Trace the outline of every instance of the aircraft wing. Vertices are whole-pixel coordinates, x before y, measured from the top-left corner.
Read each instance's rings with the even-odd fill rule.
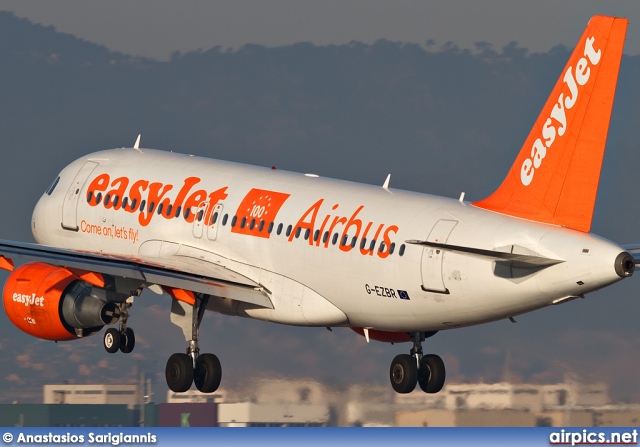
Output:
[[[270,298],[262,288],[211,276],[202,276],[170,269],[157,264],[151,264],[138,260],[72,250],[55,248],[36,244],[0,240],[0,255],[5,258],[12,259],[17,258],[29,261],[37,261],[60,266],[117,277],[123,277],[137,280],[148,287],[155,284],[172,288],[188,290],[193,292],[228,298],[249,303],[266,308],[273,308]]]

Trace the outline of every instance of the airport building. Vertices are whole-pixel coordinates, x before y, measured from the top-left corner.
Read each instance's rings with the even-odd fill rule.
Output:
[[[166,403],[149,403],[151,394],[149,381],[143,388],[136,385],[76,384],[58,384],[44,385],[43,404],[0,404],[0,425],[7,426],[223,426],[229,427],[267,426],[449,426],[640,426],[640,405],[610,403],[607,385],[600,383],[582,383],[573,379],[555,385],[501,383],[449,384],[438,394],[425,394],[419,390],[403,395],[394,393],[388,386],[355,385],[343,387],[330,386],[313,380],[256,379],[235,389],[221,389],[211,394],[203,394],[195,390],[179,394],[167,392]]]

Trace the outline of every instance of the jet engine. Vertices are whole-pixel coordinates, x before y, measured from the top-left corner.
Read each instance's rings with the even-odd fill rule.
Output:
[[[10,275],[5,284],[3,298],[6,313],[12,323],[21,330],[35,337],[56,341],[77,339],[99,331],[105,324],[113,324],[118,320],[120,313],[118,305],[114,302],[106,301],[92,295],[92,286],[82,280],[68,269],[38,262],[21,265]]]

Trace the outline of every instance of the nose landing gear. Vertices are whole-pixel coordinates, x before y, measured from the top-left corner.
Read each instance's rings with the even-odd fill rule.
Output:
[[[433,333],[415,332],[411,335],[413,342],[413,346],[409,354],[401,354],[396,356],[391,363],[390,372],[390,379],[393,389],[398,393],[404,394],[412,392],[418,384],[423,391],[427,393],[436,393],[440,391],[444,385],[446,373],[444,364],[442,360],[439,356],[431,354],[427,355],[423,355],[422,344],[426,337],[433,335]]]

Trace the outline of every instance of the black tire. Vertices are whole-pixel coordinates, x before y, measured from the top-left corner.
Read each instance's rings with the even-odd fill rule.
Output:
[[[396,355],[391,364],[390,371],[390,379],[393,389],[398,393],[404,394],[412,392],[415,388],[418,376],[418,370],[415,358],[406,354]]]
[[[193,377],[194,373],[192,359],[186,354],[178,353],[173,355],[168,359],[165,371],[165,375],[167,384],[170,389],[175,392],[184,392],[188,390],[193,382]]]
[[[446,376],[446,372],[444,363],[440,357],[436,355],[424,355],[420,362],[420,367],[418,375],[418,383],[421,389],[426,393],[438,393],[443,388]]]
[[[196,361],[196,366],[194,372],[194,382],[198,390],[204,393],[211,393],[217,390],[220,384],[222,376],[222,371],[219,359],[213,354],[206,354],[206,353],[199,356]]]
[[[109,353],[113,353],[117,352],[120,347],[120,334],[118,330],[114,328],[110,328],[105,331],[103,339],[103,345],[105,349]]]
[[[134,331],[130,328],[126,328],[125,332],[121,334],[120,345],[120,349],[122,353],[128,353],[132,352],[135,346],[135,336]]]

